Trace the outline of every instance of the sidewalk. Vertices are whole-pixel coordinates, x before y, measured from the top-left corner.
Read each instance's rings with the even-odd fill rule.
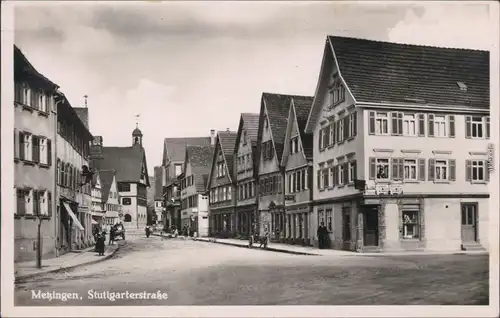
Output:
[[[20,262],[14,264],[15,272],[15,282],[17,283],[30,278],[50,273],[54,273],[59,271],[73,269],[84,265],[88,265],[110,259],[119,249],[124,242],[120,241],[110,246],[107,244],[104,256],[98,256],[93,247],[88,248],[84,250],[76,252],[69,252],[59,257],[42,260],[42,268],[40,269],[36,268],[36,261]]]
[[[371,253],[363,253],[350,251],[327,249],[320,249],[312,247],[301,246],[276,243],[269,243],[267,249],[264,250],[271,251],[291,254],[300,255],[333,256],[376,256],[380,257],[389,256],[407,256],[430,255],[448,255],[452,254],[471,255],[487,255],[488,251],[409,251],[393,252]],[[215,239],[215,243],[220,244],[248,248],[248,240],[228,239]],[[193,240],[204,242],[214,242],[214,238],[200,237]],[[254,249],[258,249],[259,244],[254,244]]]

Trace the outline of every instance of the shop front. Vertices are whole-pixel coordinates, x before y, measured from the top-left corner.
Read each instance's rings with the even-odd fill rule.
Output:
[[[256,204],[250,204],[250,205],[235,207],[236,221],[236,237],[243,239],[248,239],[249,235],[257,233],[258,227],[259,226],[258,221],[256,210]]]

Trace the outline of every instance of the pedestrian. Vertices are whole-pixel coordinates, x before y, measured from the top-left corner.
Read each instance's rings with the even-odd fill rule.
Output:
[[[321,223],[317,230],[318,241],[318,245],[319,249],[323,249],[326,248],[327,239],[328,231],[324,224],[324,222],[321,222]]]
[[[106,232],[104,231],[98,235],[97,240],[95,246],[95,250],[98,254],[99,256],[103,256],[104,254],[105,246],[105,242]]]
[[[253,246],[254,240],[254,236],[255,235],[251,234],[249,236],[249,248],[251,249]]]
[[[260,243],[259,248],[262,248],[264,245],[264,248],[267,248],[269,236],[269,232],[267,228],[267,226],[264,230],[264,236],[260,238]]]
[[[114,243],[114,239],[116,231],[116,225],[113,225],[112,227],[111,225],[110,232],[108,245],[112,245]]]

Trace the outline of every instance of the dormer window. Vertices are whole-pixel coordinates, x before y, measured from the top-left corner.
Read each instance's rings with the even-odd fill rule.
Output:
[[[457,82],[457,86],[459,87],[460,91],[466,92],[468,87],[467,86],[464,82]]]

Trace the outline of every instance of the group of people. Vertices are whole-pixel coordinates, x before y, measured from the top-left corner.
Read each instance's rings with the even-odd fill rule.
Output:
[[[257,241],[260,243],[259,248],[263,248],[261,247],[267,248],[268,244],[270,240],[270,234],[267,228],[267,226],[264,230],[264,235],[261,237],[257,235],[259,234],[251,234],[249,237],[249,248],[252,248],[255,241]]]
[[[107,232],[105,228],[99,226],[94,228],[94,234],[93,232],[95,243],[95,252],[97,252],[99,256],[103,256],[105,251],[105,246],[106,236]],[[109,245],[113,244],[115,236],[115,233],[119,224],[115,224],[111,226],[110,227],[110,232],[108,245]]]
[[[329,239],[328,230],[323,221],[317,229],[318,245],[319,249],[324,249],[329,248]],[[260,244],[259,248],[263,247],[266,248],[270,240],[270,234],[266,226],[264,230],[264,236],[260,237],[256,234],[250,235],[249,238],[249,248],[252,248],[255,241],[258,241]],[[275,233],[276,236],[279,236],[279,230],[277,229]]]

